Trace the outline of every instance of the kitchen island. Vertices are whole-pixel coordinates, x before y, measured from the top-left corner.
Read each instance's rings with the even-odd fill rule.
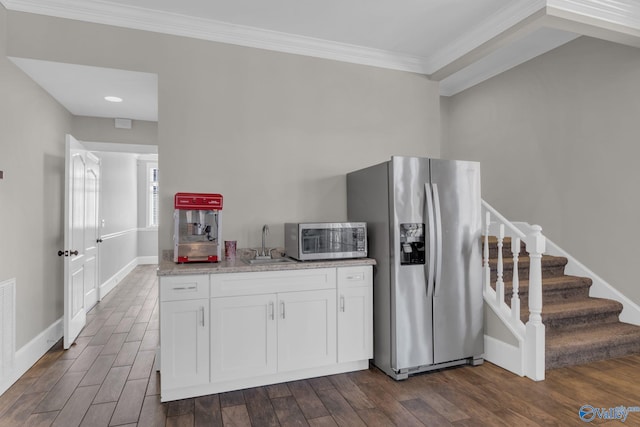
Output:
[[[175,264],[167,253],[159,265],[160,337],[159,365],[161,373],[161,401],[166,401],[345,372],[367,369],[372,355],[372,271],[375,260],[369,258],[342,260],[291,262],[251,265],[241,259],[216,263]]]

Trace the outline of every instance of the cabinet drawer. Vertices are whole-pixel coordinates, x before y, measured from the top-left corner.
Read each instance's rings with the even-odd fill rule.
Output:
[[[372,283],[372,266],[357,266],[355,267],[341,267],[337,268],[337,278],[339,287],[343,288],[346,287],[356,287],[367,286]]]
[[[183,276],[161,276],[159,285],[160,289],[160,302],[166,301],[187,300],[203,298],[209,298],[209,275],[187,275]]]
[[[315,290],[336,288],[336,274],[334,268],[291,270],[282,271],[216,274],[211,275],[211,297],[235,296]]]

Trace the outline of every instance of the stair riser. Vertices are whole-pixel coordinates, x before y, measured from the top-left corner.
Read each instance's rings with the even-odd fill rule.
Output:
[[[589,294],[589,287],[547,290],[545,290],[543,285],[543,308],[545,304],[587,298]],[[521,307],[526,307],[528,304],[528,290],[522,290],[519,292],[519,296],[521,303]],[[505,288],[505,302],[510,305],[512,294],[512,288]]]
[[[556,277],[560,276],[564,274],[564,265],[560,265],[544,266],[543,264],[542,271],[542,279],[547,278]],[[503,271],[503,282],[511,282],[513,279],[513,270],[507,266]],[[528,266],[518,267],[518,277],[522,279],[529,278],[529,270]],[[491,283],[495,284],[497,277],[497,272],[492,269],[491,276]]]
[[[583,350],[572,352],[567,351],[557,352],[547,352],[545,359],[546,369],[553,369],[603,360],[622,357],[634,354],[640,353],[640,341],[635,342],[615,345],[607,345],[599,347],[591,347],[587,350]]]
[[[503,258],[513,258],[513,254],[511,251],[511,245],[509,244],[504,246],[502,251],[503,255]],[[494,259],[498,257],[498,251],[497,247],[491,247],[490,245],[489,252],[489,257],[490,259]],[[528,255],[523,245],[520,252],[519,257],[529,256]]]
[[[594,324],[611,323],[619,321],[619,315],[620,311],[597,313],[587,313],[583,315],[573,317],[557,318],[549,318],[545,316],[543,308],[543,314],[542,316],[544,325],[547,330],[557,328],[581,326],[587,327]],[[528,316],[521,316],[528,320]]]

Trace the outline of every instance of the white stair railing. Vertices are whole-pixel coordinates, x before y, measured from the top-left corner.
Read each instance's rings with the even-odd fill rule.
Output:
[[[532,226],[529,235],[525,234],[487,203],[483,200],[482,204],[485,221],[484,240],[484,299],[495,315],[511,334],[513,339],[501,335],[500,331],[493,330],[491,321],[487,323],[485,331],[485,359],[522,376],[526,376],[537,381],[544,379],[545,365],[545,329],[541,319],[542,305],[542,255],[545,250],[545,239],[539,226]],[[530,261],[528,302],[529,316],[526,325],[521,321],[519,287],[518,266],[521,240],[525,242]],[[513,254],[513,271],[511,305],[506,305],[503,274],[504,270],[503,250],[505,231],[507,236],[511,238],[511,250]],[[497,240],[498,260],[497,259],[495,290],[491,282],[489,255],[489,236],[495,236]]]

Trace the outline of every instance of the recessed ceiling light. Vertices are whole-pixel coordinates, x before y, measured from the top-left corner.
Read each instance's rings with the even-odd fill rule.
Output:
[[[106,96],[103,98],[107,101],[117,103],[122,102],[123,100],[122,98],[115,96]]]

